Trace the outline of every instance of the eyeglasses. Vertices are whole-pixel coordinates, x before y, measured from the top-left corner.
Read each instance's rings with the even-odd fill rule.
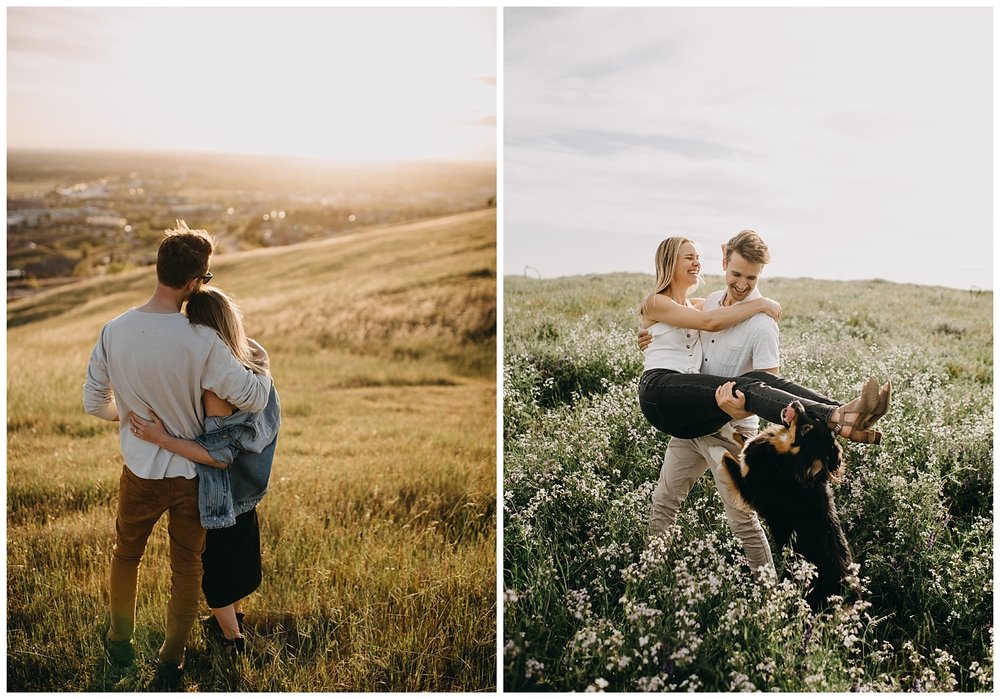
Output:
[[[194,277],[194,279],[200,279],[204,283],[208,283],[213,279],[214,275],[210,272],[207,272],[203,275],[199,275]]]

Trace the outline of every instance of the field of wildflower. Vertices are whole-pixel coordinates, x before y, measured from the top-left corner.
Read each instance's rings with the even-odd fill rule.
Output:
[[[814,568],[791,554],[776,555],[777,575],[754,578],[727,523],[712,478],[703,475],[688,497],[669,536],[645,541],[649,502],[668,438],[649,427],[637,407],[636,385],[643,366],[635,343],[637,303],[652,284],[652,276],[619,274],[542,280],[507,277],[504,290],[503,688],[508,691],[992,691],[993,641],[992,545],[993,397],[992,293],[869,281],[858,283],[766,278],[760,290],[783,303],[781,374],[844,401],[855,394],[868,374],[893,381],[895,401],[879,424],[885,436],[880,447],[845,444],[846,474],[834,491],[863,592],[860,600],[813,615],[802,597]],[[697,295],[722,287],[721,277],[709,277]]]

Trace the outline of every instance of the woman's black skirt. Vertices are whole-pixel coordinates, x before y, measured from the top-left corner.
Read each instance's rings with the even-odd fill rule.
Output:
[[[225,607],[247,596],[259,587],[262,577],[259,525],[255,508],[237,516],[235,524],[227,528],[207,530],[205,551],[202,555],[203,569],[202,589],[209,607],[213,609]]]

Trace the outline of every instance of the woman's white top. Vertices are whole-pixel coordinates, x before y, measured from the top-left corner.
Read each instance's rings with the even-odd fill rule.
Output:
[[[644,352],[644,370],[657,369],[668,369],[683,373],[699,373],[703,362],[703,351],[699,330],[681,328],[658,322],[647,328],[653,339]]]

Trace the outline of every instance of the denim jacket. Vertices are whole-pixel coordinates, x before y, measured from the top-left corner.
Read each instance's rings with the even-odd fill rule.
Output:
[[[216,461],[231,464],[226,469],[197,464],[199,479],[199,507],[202,526],[208,530],[234,526],[236,516],[247,512],[256,506],[266,493],[280,425],[280,405],[276,390],[272,384],[266,408],[260,413],[252,413],[240,410],[226,417],[206,417],[205,422],[205,433],[195,439]]]

